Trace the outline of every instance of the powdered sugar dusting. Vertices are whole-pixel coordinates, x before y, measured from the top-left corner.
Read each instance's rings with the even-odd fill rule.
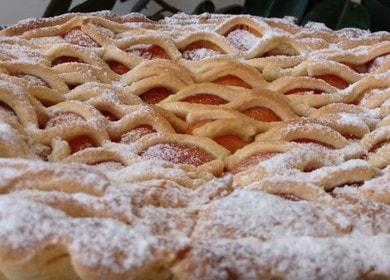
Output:
[[[89,36],[79,29],[74,29],[65,34],[64,39],[66,42],[84,47],[99,47],[99,45],[92,39]]]
[[[309,23],[302,27],[297,26],[292,18],[268,19],[243,15],[238,16],[209,14],[195,15],[179,14],[154,22],[137,13],[121,16],[106,11],[92,14],[69,14],[53,18],[25,20],[0,32],[0,157],[0,204],[0,277],[11,267],[17,270],[29,260],[42,256],[49,247],[54,256],[45,262],[51,265],[59,259],[69,264],[69,269],[81,279],[117,278],[136,279],[356,279],[390,275],[390,213],[388,151],[388,65],[389,55],[385,52],[390,36],[387,32],[372,33],[350,28],[334,32],[320,23]],[[151,88],[163,89],[175,96],[189,93],[226,95],[227,104],[210,105],[160,100],[153,105],[145,105],[138,96]],[[241,111],[252,104],[272,109],[282,120],[265,122],[247,118]],[[232,153],[212,139],[221,136],[234,136],[251,143]],[[335,75],[352,83],[347,89],[338,90],[308,76],[325,75],[329,81]],[[303,89],[316,89],[333,94],[282,95],[285,81]],[[217,83],[214,77],[235,78],[253,87],[249,90]],[[268,155],[232,175],[228,170],[258,154]],[[126,74],[110,71],[112,61],[126,66]],[[354,71],[344,66],[356,61],[365,71]],[[193,125],[200,125],[198,131],[190,130]]]
[[[208,58],[210,58],[221,55],[221,53],[217,51],[211,49],[205,48],[196,48],[198,49],[185,50],[182,54],[183,58],[189,60],[200,60]]]
[[[234,47],[242,51],[246,51],[250,49],[254,46],[255,46],[259,39],[259,38],[250,32],[244,30],[238,29],[236,29],[229,33],[226,37]]]
[[[143,153],[143,157],[149,159],[156,158],[161,159],[178,164],[188,164],[198,166],[208,162],[214,158],[211,155],[197,147],[184,144],[168,143],[166,144],[158,144],[151,147]]]

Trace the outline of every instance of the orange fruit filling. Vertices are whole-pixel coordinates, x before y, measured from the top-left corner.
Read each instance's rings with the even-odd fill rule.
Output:
[[[241,79],[233,75],[225,75],[227,76],[220,77],[213,81],[213,83],[217,83],[217,84],[234,86],[246,88],[250,89],[252,87]]]
[[[260,121],[268,122],[272,122],[281,121],[281,119],[275,112],[268,108],[260,106],[256,107],[254,107],[246,109],[247,110],[242,111],[242,113],[253,119]]]
[[[1,101],[0,102],[0,111],[3,111],[9,113],[13,113],[14,115],[14,112],[12,108],[7,104]]]
[[[93,141],[90,137],[83,135],[81,136],[79,136],[68,141],[70,149],[72,154],[87,148],[93,147],[95,146]]]
[[[379,58],[389,55],[390,53],[385,53],[381,55],[380,55],[365,63],[360,64],[346,63],[342,63],[345,65],[349,67],[356,72],[361,73],[366,73],[370,72],[371,69],[370,69],[377,60]]]
[[[63,37],[65,41],[71,44],[78,45],[84,47],[99,47],[99,44],[98,44],[89,36],[85,33],[79,28],[74,28],[64,35]]]
[[[193,60],[198,60],[203,58],[207,58],[220,55],[224,53],[224,51],[219,47],[213,43],[212,42],[204,41],[197,41],[188,45],[184,48],[180,50],[182,52],[182,56],[184,59]]]
[[[327,74],[323,75],[315,76],[314,78],[320,79],[333,86],[340,89],[344,89],[348,87],[349,85],[349,83],[343,79],[335,75]]]
[[[369,150],[370,153],[374,153],[375,152],[382,147],[387,144],[390,144],[390,140],[385,140],[380,142],[379,142],[372,146]]]
[[[297,88],[288,91],[283,94],[286,95],[301,95],[306,93],[304,92],[311,92],[313,94],[319,94],[323,93],[323,91],[318,89],[304,88]]]
[[[269,159],[273,157],[278,154],[280,153],[278,152],[262,152],[251,156],[245,159],[232,169],[230,171],[231,173],[236,174],[247,170],[259,164],[259,163]]]
[[[218,96],[209,94],[197,94],[195,95],[189,96],[181,100],[181,101],[191,103],[207,105],[220,105],[228,103],[226,100]]]
[[[64,112],[57,115],[49,120],[48,121],[45,126],[45,128],[51,128],[60,125],[65,125],[70,123],[81,122],[85,121],[85,119],[83,117],[76,113],[70,112]]]
[[[117,61],[113,60],[110,60],[106,62],[112,71],[120,75],[122,75],[126,73],[130,70],[128,67],[121,63]]]
[[[237,150],[242,148],[251,142],[247,141],[245,141],[240,138],[239,136],[233,135],[222,135],[224,136],[220,136],[213,138],[213,140],[233,153]]]
[[[370,66],[371,62],[366,62],[368,63],[360,64],[344,63],[343,64],[347,66],[353,70],[358,73],[368,73],[369,71]]]
[[[188,144],[169,142],[155,145],[150,147],[142,153],[142,157],[149,159],[159,159],[167,161],[178,164],[187,164],[191,165],[198,166],[202,165],[214,159],[212,155],[200,148],[192,145]]]
[[[161,88],[154,88],[149,90],[145,92],[139,96],[145,103],[151,104],[155,104],[160,102],[165,99],[170,95],[174,93],[169,90],[165,88],[163,88],[159,87]]]
[[[139,56],[149,60],[161,58],[159,59],[169,59],[169,57],[165,50],[161,47],[157,45],[136,45],[129,47],[126,51],[127,53]]]
[[[82,60],[76,57],[68,56],[62,56],[57,58],[52,61],[52,66],[54,66],[65,63],[70,63],[75,62],[82,63]]]
[[[112,121],[117,121],[118,119],[118,117],[109,111],[105,110],[101,110],[100,112],[107,120]]]
[[[148,134],[156,132],[151,125],[141,125],[139,126],[134,128],[129,131],[121,136],[120,143],[128,144],[132,143],[136,141],[142,137]]]

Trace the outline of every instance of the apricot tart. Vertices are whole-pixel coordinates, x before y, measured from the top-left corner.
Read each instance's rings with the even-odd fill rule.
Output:
[[[334,31],[317,22],[298,27],[291,18],[279,19],[210,14],[195,16],[180,14],[157,21],[151,21],[140,14],[118,15],[108,12],[88,14],[67,14],[53,18],[25,20],[0,32],[0,279],[264,279],[390,279],[390,33],[349,29]]]

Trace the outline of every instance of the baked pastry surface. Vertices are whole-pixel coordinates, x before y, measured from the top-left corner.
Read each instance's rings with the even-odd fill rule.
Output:
[[[313,22],[299,28],[291,19],[268,19],[255,17],[205,14],[198,16],[179,14],[154,23],[138,13],[120,16],[107,12],[88,14],[68,14],[54,18],[25,20],[0,32],[0,279],[341,279],[390,279],[390,33],[350,29],[334,31]]]

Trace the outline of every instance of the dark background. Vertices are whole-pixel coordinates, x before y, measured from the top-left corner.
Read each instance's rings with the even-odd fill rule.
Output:
[[[390,0],[363,0],[359,1],[341,0],[246,0],[243,5],[235,4],[217,9],[212,0],[205,0],[200,3],[192,13],[199,14],[204,12],[234,14],[249,14],[267,17],[273,17],[294,16],[297,20],[297,24],[304,24],[309,21],[323,22],[329,27],[333,29],[339,29],[347,27],[355,27],[363,29],[369,29],[372,31],[390,31]],[[125,2],[130,1],[135,3],[130,12],[145,12],[146,7],[152,2],[156,3],[162,8],[153,14],[145,14],[150,18],[156,20],[173,13],[180,11],[167,0],[88,0],[70,9],[73,0],[52,0],[47,7],[43,16],[49,17],[62,14],[68,12],[89,12],[103,10],[111,10],[117,1]]]

